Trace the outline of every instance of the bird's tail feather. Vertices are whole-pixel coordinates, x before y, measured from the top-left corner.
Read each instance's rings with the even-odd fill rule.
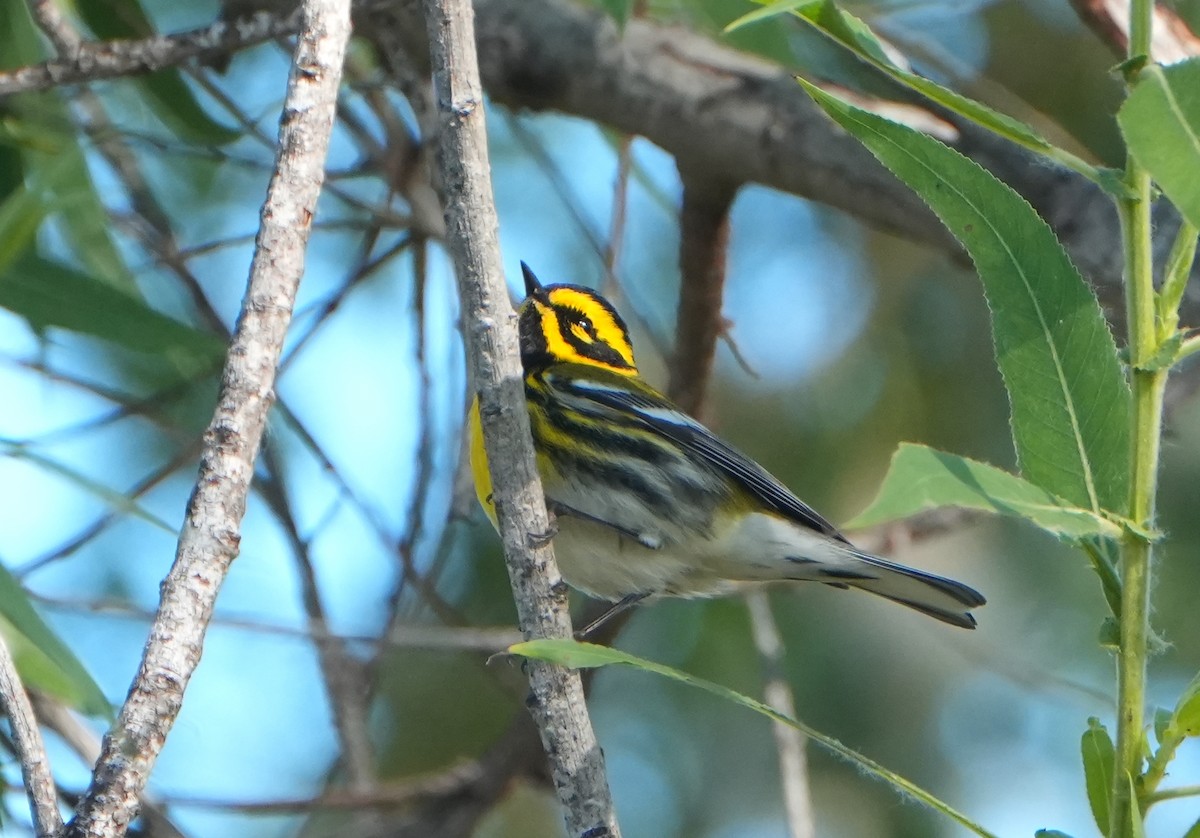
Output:
[[[852,586],[886,598],[949,624],[965,628],[975,628],[976,622],[969,609],[984,605],[986,600],[977,590],[957,581],[894,563],[870,554],[853,551],[853,555],[867,565],[860,574],[842,576],[840,580]]]

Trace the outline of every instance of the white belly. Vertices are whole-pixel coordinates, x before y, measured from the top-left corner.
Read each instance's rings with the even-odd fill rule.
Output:
[[[727,593],[739,583],[821,578],[814,572],[820,566],[837,566],[854,560],[835,542],[771,514],[754,512],[735,524],[715,522],[710,537],[695,536],[651,550],[603,525],[566,517],[558,518],[558,533],[553,542],[560,569],[568,584],[597,598],[616,600],[633,593],[702,597]]]

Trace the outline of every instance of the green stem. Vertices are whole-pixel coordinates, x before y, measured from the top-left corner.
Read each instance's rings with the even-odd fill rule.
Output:
[[[1125,254],[1126,309],[1133,396],[1130,495],[1128,517],[1145,532],[1153,529],[1165,372],[1142,369],[1157,351],[1156,302],[1152,276],[1151,220],[1151,178],[1130,154],[1124,176],[1130,195],[1118,201]],[[1121,542],[1122,591],[1118,661],[1118,707],[1113,799],[1110,821],[1110,838],[1133,838],[1133,824],[1141,818],[1128,778],[1141,778],[1143,766],[1147,644],[1149,633],[1149,600],[1152,542],[1133,532],[1127,532]],[[1129,59],[1150,54],[1152,0],[1131,0]],[[1136,62],[1131,62],[1129,83],[1136,81]]]
[[[1155,803],[1175,799],[1200,796],[1200,785],[1196,785],[1162,790],[1147,796],[1147,803]]]
[[[1175,364],[1183,360],[1200,351],[1200,334],[1187,339],[1180,346],[1175,358]]]
[[[1150,804],[1156,800],[1156,793],[1159,785],[1166,775],[1167,768],[1174,756],[1179,745],[1184,741],[1185,737],[1172,722],[1163,733],[1163,740],[1151,759],[1144,775],[1141,788],[1144,810],[1149,808]]]

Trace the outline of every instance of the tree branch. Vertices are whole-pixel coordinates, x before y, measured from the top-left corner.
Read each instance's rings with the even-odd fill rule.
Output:
[[[905,236],[961,256],[960,248],[918,198],[883,169],[860,145],[835,128],[796,85],[789,70],[735,51],[707,37],[633,18],[621,32],[604,12],[562,0],[475,0],[481,71],[488,92],[495,100],[516,109],[555,110],[601,122],[621,131],[645,137],[677,158],[734,184],[756,182],[846,211],[871,226]],[[1022,194],[1052,226],[1075,262],[1116,312],[1121,293],[1121,258],[1116,216],[1108,197],[1077,175],[1036,162],[1025,152],[975,127],[936,120],[928,111],[902,105],[901,118],[937,123],[950,132],[950,146],[983,165]],[[149,71],[197,57],[208,58],[296,31],[295,0],[256,0],[266,11],[236,22],[172,36],[82,45],[80,57],[0,73],[0,95]],[[356,7],[365,36],[377,42],[381,57],[402,53],[428,68],[428,46],[417,0],[360,0]],[[1156,217],[1155,250],[1167,253],[1176,227],[1174,213],[1164,206]],[[1200,322],[1200,283],[1193,283],[1183,309],[1185,322]],[[895,116],[896,103],[876,103]]]
[[[1128,0],[1070,0],[1081,20],[1122,59],[1126,57],[1129,37],[1130,9]],[[1178,62],[1200,53],[1200,41],[1176,11],[1161,3],[1155,3],[1153,11],[1154,20],[1151,47],[1151,59],[1166,64]]]
[[[678,162],[733,184],[755,182],[840,209],[873,227],[898,234],[962,257],[962,250],[918,197],[887,172],[862,146],[835,127],[797,86],[789,70],[688,31],[631,18],[621,31],[603,11],[564,0],[476,0],[482,76],[491,98],[514,109],[555,110],[606,124],[616,130],[645,137],[674,156]],[[1093,282],[1113,311],[1120,311],[1122,258],[1117,220],[1111,201],[1098,188],[1073,173],[1052,168],[1004,140],[971,125],[936,120],[928,110],[875,101],[874,106],[906,121],[937,124],[953,148],[983,165],[1022,194],[1051,225],[1082,272]],[[399,2],[370,15],[372,37],[421,61],[426,47],[414,37],[410,3]],[[1177,224],[1173,211],[1163,206],[1156,221],[1156,249],[1169,250]],[[1200,283],[1194,283],[1185,306],[1185,320],[1200,321]]]
[[[772,719],[772,732],[776,743],[785,816],[790,838],[815,838],[814,813],[811,798],[805,736],[791,726]],[[765,589],[757,588],[746,593],[745,598],[749,614],[752,636],[764,670],[764,701],[774,710],[787,717],[796,718],[794,694],[784,672],[784,647],[782,637],[771,610],[769,595]]]
[[[242,310],[226,363],[216,410],[206,433],[198,480],[189,502],[172,569],[163,584],[161,600],[140,667],[115,726],[108,732],[91,784],[67,833],[74,838],[123,835],[138,809],[138,796],[181,706],[184,690],[200,658],[204,635],[221,584],[238,549],[240,528],[255,458],[273,396],[274,377],[304,263],[305,248],[323,177],[345,47],[349,36],[349,0],[306,0],[281,122],[277,162],[262,212],[260,230]]]
[[[11,653],[5,640],[0,635],[0,706],[9,720],[27,794],[29,797],[37,838],[53,838],[61,833],[63,825],[58,806],[57,790],[36,718],[28,696],[19,678]]]
[[[675,347],[670,365],[668,395],[687,411],[698,417],[703,411],[718,338],[725,328],[722,310],[729,231],[729,215],[738,187],[713,178],[707,172],[691,170],[681,165],[680,170],[683,183],[683,197],[680,215],[680,252],[681,288],[677,314]]]
[[[469,0],[426,0],[425,6],[439,118],[438,159],[444,196],[448,246],[454,259],[462,303],[469,358],[474,373],[500,531],[521,628],[530,637],[571,637],[566,587],[559,574],[548,535],[551,528],[535,463],[518,349],[518,336],[502,269],[487,150],[483,92],[478,73],[473,15]],[[605,773],[603,756],[592,729],[578,672],[532,660],[526,664],[531,690],[528,706],[538,725],[570,836],[620,836]]]
[[[302,10],[298,6],[285,16],[263,11],[231,22],[220,21],[208,27],[174,35],[160,35],[145,39],[80,42],[72,53],[55,60],[0,73],[0,97],[20,92],[44,90],[61,85],[94,81],[144,73],[179,65],[193,58],[212,59],[279,37],[295,34],[301,28]]]

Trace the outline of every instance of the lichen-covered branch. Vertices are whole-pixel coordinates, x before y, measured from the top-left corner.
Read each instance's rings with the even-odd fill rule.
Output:
[[[274,38],[295,34],[301,26],[301,8],[297,8],[288,15],[278,15],[265,11],[231,22],[219,21],[208,27],[174,35],[162,35],[141,39],[79,42],[73,51],[57,59],[0,73],[0,97],[20,92],[44,90],[61,85],[94,81],[149,72],[178,65],[188,60],[220,57]]]
[[[19,678],[14,661],[5,640],[0,635],[0,708],[9,721],[27,795],[29,799],[37,838],[52,838],[60,833],[63,825],[58,807],[57,790],[37,721],[28,696]]]
[[[548,535],[551,531],[534,456],[525,399],[516,323],[509,300],[501,262],[487,148],[483,90],[479,78],[472,9],[469,0],[426,0],[425,7],[438,115],[438,159],[445,201],[447,240],[458,278],[468,350],[478,394],[500,530],[521,629],[531,637],[571,637],[565,584],[559,574]],[[620,836],[600,750],[592,729],[578,672],[532,660],[526,664],[531,690],[528,704],[539,730],[571,837]]]
[[[117,720],[106,738],[91,782],[66,833],[73,838],[122,836],[137,813],[138,798],[180,708],[186,686],[200,659],[204,636],[222,582],[238,550],[240,528],[255,459],[273,397],[275,374],[304,263],[305,249],[321,186],[349,29],[349,0],[306,0],[281,121],[278,156],[264,205],[247,291],[223,374],[217,407],[204,439],[199,476],[187,508],[172,569],[162,585],[161,601],[139,669]]]

